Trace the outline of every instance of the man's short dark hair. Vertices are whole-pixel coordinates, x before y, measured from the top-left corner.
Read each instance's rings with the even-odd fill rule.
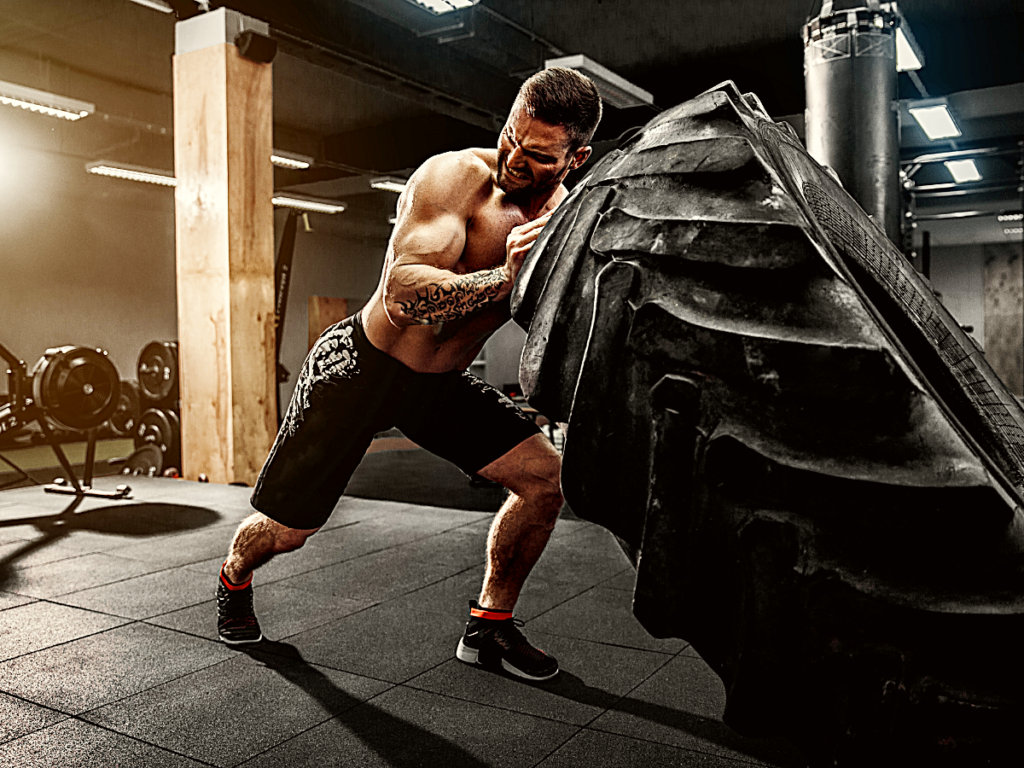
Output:
[[[590,79],[576,70],[558,67],[553,67],[539,71],[521,85],[513,110],[521,106],[532,117],[550,124],[562,126],[567,133],[572,152],[590,142],[602,116],[602,103],[597,88]]]

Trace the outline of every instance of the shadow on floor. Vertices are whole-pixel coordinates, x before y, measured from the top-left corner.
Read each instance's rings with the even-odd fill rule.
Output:
[[[392,766],[455,766],[467,768],[486,768],[487,764],[452,742],[347,694],[332,683],[328,677],[304,660],[298,649],[288,643],[265,641],[258,646],[240,650],[280,675],[318,701],[325,710],[343,723],[350,732]]]
[[[13,566],[20,560],[80,531],[132,537],[143,537],[183,532],[203,528],[220,520],[219,514],[207,508],[167,503],[122,503],[76,512],[85,497],[77,497],[60,513],[11,519],[0,521],[0,528],[28,525],[39,531],[42,535],[9,553],[0,560],[0,590],[11,580]]]

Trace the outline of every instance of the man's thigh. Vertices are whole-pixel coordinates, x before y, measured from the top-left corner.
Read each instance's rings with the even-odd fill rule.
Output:
[[[416,390],[415,401],[395,424],[404,434],[423,448],[454,463],[468,475],[475,474],[516,450],[523,443],[537,436],[546,441],[539,429],[512,401],[496,389],[468,372],[453,372],[446,374],[421,375]],[[551,452],[558,458],[552,446]]]

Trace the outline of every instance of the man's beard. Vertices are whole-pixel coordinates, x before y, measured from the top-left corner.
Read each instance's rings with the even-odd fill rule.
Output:
[[[545,182],[538,183],[531,173],[529,180],[519,178],[511,174],[506,161],[506,156],[499,155],[499,164],[497,176],[497,183],[499,187],[508,197],[517,198],[529,197],[553,191],[560,185],[568,166],[562,169]]]

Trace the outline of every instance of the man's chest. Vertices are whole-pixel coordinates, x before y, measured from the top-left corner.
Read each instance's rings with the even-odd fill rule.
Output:
[[[489,206],[476,214],[467,226],[466,243],[460,263],[461,271],[470,272],[493,268],[503,263],[506,258],[506,239],[514,227],[527,223],[527,219],[520,209],[507,206]]]

